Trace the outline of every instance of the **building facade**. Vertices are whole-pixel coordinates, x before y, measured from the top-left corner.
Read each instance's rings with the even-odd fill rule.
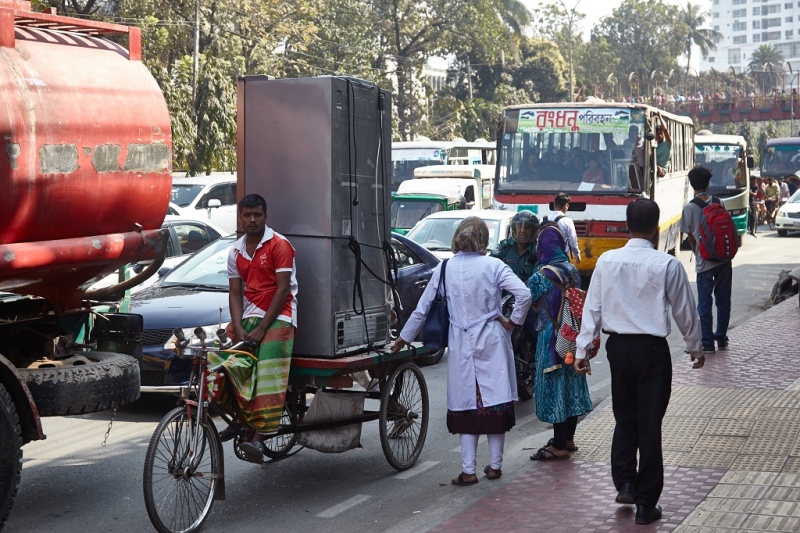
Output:
[[[700,60],[701,71],[713,68],[718,71],[723,71],[732,66],[737,72],[746,72],[753,52],[762,44],[770,44],[782,53],[784,60],[789,61],[793,71],[797,71],[800,66],[800,1],[756,0],[712,0],[711,17],[710,25],[722,34],[723,38],[717,45],[717,50],[711,52],[707,58]]]

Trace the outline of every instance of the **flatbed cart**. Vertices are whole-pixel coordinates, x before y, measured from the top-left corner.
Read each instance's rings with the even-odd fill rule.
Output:
[[[412,467],[420,454],[426,437],[429,415],[429,402],[426,381],[415,360],[432,352],[415,343],[409,348],[393,354],[387,348],[335,359],[292,357],[285,405],[279,431],[265,439],[267,462],[286,458],[296,443],[298,434],[340,427],[378,420],[381,445],[387,462],[398,471]],[[189,385],[182,389],[179,405],[162,418],[152,437],[145,458],[143,485],[145,505],[152,524],[160,533],[191,533],[200,529],[210,513],[213,501],[225,499],[225,480],[222,442],[211,415],[218,416],[237,432],[233,449],[240,459],[245,458],[238,445],[247,436],[247,430],[239,428],[235,421],[235,415],[215,400],[209,376],[207,354],[219,349],[203,345],[187,347],[193,362]],[[304,423],[307,396],[323,391],[335,391],[347,394],[353,383],[353,374],[368,371],[374,385],[359,393],[367,398],[380,400],[379,411],[364,411],[358,415]],[[247,354],[245,342],[224,351]]]

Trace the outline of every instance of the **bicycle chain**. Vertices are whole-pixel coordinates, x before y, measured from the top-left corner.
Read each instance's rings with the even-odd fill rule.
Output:
[[[101,447],[105,447],[111,431],[117,410],[116,406],[112,412],[112,416],[110,421],[108,425],[107,431],[105,433],[104,439],[102,443],[101,442]]]

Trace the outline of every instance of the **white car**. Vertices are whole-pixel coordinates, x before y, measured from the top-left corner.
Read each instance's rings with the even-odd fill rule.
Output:
[[[516,212],[504,210],[456,210],[454,211],[445,211],[432,214],[418,222],[406,237],[424,247],[441,259],[452,257],[451,246],[452,240],[456,230],[461,221],[470,216],[477,216],[485,221],[489,229],[489,238],[488,251],[493,250],[501,240],[508,238],[511,233],[511,222]]]
[[[227,173],[212,173],[211,175],[195,177],[173,177],[170,202],[177,206],[178,214],[182,217],[211,223],[225,231],[225,236],[237,231],[237,178],[235,174]]]
[[[167,215],[161,228],[169,229],[170,234],[167,243],[166,257],[162,266],[158,271],[162,273],[164,268],[171,269],[181,263],[195,252],[212,242],[227,234],[224,230],[210,223],[187,219],[183,217]],[[92,285],[90,289],[95,289],[110,286],[119,282],[119,272],[117,271]],[[150,286],[158,280],[161,274],[151,276],[151,277],[131,289],[131,295]],[[134,264],[127,267],[130,271],[128,278],[133,276],[144,269],[146,265],[142,264]]]
[[[790,197],[786,203],[780,206],[775,222],[777,232],[779,236],[786,236],[789,231],[800,231],[800,189]]]

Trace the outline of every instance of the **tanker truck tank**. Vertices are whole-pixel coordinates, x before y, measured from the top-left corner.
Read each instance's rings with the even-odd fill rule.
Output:
[[[87,300],[108,298],[114,291],[86,293],[86,287],[127,263],[151,260],[153,273],[166,248],[167,232],[160,230],[170,199],[172,140],[167,106],[157,83],[141,61],[141,36],[139,28],[59,16],[52,7],[44,13],[33,12],[27,0],[0,0],[0,84],[3,104],[0,127],[0,530],[8,516],[21,479],[22,449],[27,442],[45,438],[39,416],[74,415],[118,407],[138,399],[140,390],[139,362],[134,358],[141,355],[142,317],[118,312],[118,303]],[[127,36],[128,49],[102,37],[113,33]],[[51,437],[62,440],[78,437],[66,430]]]

